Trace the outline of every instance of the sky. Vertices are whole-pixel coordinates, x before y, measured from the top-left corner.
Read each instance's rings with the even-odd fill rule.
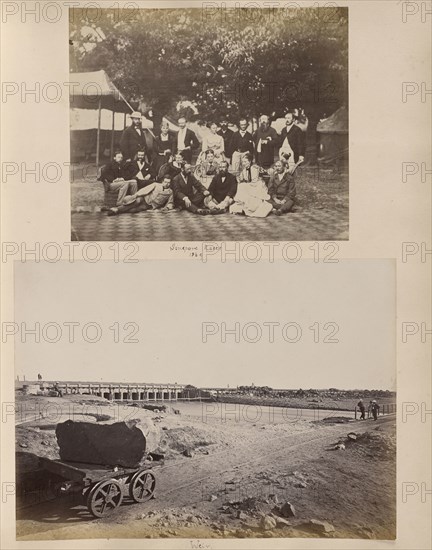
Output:
[[[45,380],[136,382],[192,384],[201,387],[222,387],[253,384],[284,388],[396,389],[395,338],[395,263],[391,260],[344,260],[334,264],[315,263],[308,260],[292,263],[284,262],[234,263],[152,260],[132,264],[101,262],[15,263],[15,319],[17,334],[13,335],[15,346],[15,375],[34,381],[40,372]],[[35,330],[39,341],[29,331]]]

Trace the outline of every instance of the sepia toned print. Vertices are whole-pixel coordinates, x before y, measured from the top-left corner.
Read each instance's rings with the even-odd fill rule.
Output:
[[[390,261],[342,261],[336,265],[292,264],[214,264],[210,271],[204,263],[177,262],[175,278],[181,294],[171,286],[172,276],[163,261],[118,266],[118,272],[131,288],[148,287],[157,280],[159,291],[146,296],[145,304],[131,300],[125,310],[123,297],[109,290],[117,277],[109,262],[24,266],[17,273],[16,324],[11,323],[5,336],[16,344],[16,363],[17,539],[72,538],[312,538],[395,539],[396,530],[396,387],[394,357],[394,263]],[[45,299],[76,279],[70,295],[61,296],[36,319],[30,312],[37,310],[36,286]],[[233,294],[206,293],[225,278],[236,290]],[[205,296],[205,308],[193,308],[189,296]],[[296,290],[301,283],[309,287],[309,306]],[[255,293],[256,280],[271,280],[275,283]],[[287,278],[292,282],[282,298],[278,290]],[[108,301],[111,307],[104,318],[97,314]],[[96,291],[99,279],[106,284]]]
[[[348,240],[348,8],[231,8],[221,14],[205,4],[201,9],[148,9],[125,11],[121,22],[115,9],[102,10],[96,24],[89,27],[85,10],[74,10],[70,18],[70,75],[72,236],[73,240],[185,241],[214,240],[225,241]]]

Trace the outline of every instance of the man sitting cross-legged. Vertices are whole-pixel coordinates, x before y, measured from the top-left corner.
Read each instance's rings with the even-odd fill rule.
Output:
[[[204,215],[212,213],[209,209],[205,208],[204,201],[205,197],[209,196],[209,191],[205,188],[203,184],[196,179],[191,172],[192,171],[190,163],[185,163],[181,169],[181,173],[174,177],[173,182],[173,186],[175,206],[181,209],[185,209],[193,213]]]
[[[209,186],[208,190],[210,194],[203,200],[206,206],[211,209],[215,209],[222,213],[228,211],[228,207],[234,202],[234,197],[237,191],[237,180],[235,176],[228,172],[228,161],[221,161],[219,172],[214,176]]]
[[[286,162],[279,160],[274,164],[274,172],[269,181],[268,186],[268,192],[270,196],[270,202],[273,207],[272,214],[281,215],[290,212],[294,205],[296,194],[296,187],[293,175],[288,172]]]
[[[105,189],[111,192],[118,192],[117,201],[117,206],[120,206],[124,202],[126,195],[131,195],[137,192],[137,183],[135,179],[128,178],[128,174],[125,171],[125,167],[123,163],[123,156],[121,152],[116,152],[111,163],[103,167],[101,171],[100,180],[103,182]]]
[[[128,212],[133,213],[152,209],[164,212],[174,211],[174,199],[173,192],[170,187],[171,183],[170,175],[166,175],[161,183],[155,182],[144,187],[131,196],[126,198],[122,206],[111,208],[108,212],[108,216],[112,216]]]

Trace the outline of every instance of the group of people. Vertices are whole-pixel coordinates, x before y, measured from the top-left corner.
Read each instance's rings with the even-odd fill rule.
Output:
[[[379,412],[380,407],[377,402],[376,400],[372,400],[369,402],[368,411],[368,416],[372,415],[375,421],[377,419]],[[360,420],[365,420],[366,407],[363,401],[361,398],[357,405],[360,411]]]
[[[258,129],[252,134],[248,130],[248,121],[244,119],[239,120],[237,132],[230,130],[226,119],[221,120],[219,126],[215,123],[210,124],[208,134],[204,137],[201,145],[195,133],[188,127],[184,116],[178,120],[179,131],[175,134],[170,131],[168,122],[162,122],[159,136],[154,137],[151,154],[141,124],[141,112],[132,112],[132,125],[124,130],[120,143],[120,151],[116,152],[111,163],[102,168],[100,177],[108,191],[117,193],[117,205],[108,210],[108,216],[151,209],[166,212],[184,209],[200,215],[230,213],[258,217],[265,217],[272,213],[280,215],[290,212],[294,205],[296,196],[295,173],[297,167],[304,161],[305,147],[304,132],[297,123],[296,112],[286,112],[285,125],[280,134],[270,125],[270,118],[265,115],[260,116]],[[194,167],[191,159],[198,154]]]

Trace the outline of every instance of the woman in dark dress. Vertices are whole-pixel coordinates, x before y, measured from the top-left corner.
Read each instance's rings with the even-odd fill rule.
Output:
[[[175,139],[169,131],[169,125],[167,122],[163,122],[161,126],[161,131],[160,135],[154,138],[153,145],[152,174],[157,178],[161,166],[167,163],[175,148]]]

